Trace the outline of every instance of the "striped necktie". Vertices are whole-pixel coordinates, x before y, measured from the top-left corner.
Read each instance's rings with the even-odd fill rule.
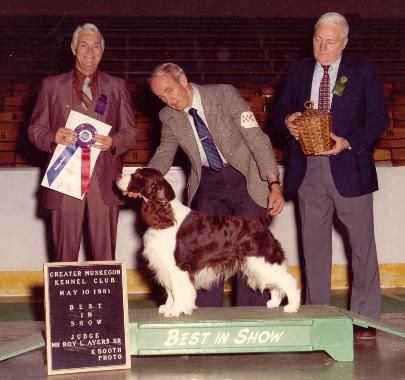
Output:
[[[224,165],[217,148],[214,142],[211,134],[208,128],[197,112],[197,109],[191,107],[188,112],[193,118],[197,133],[199,137],[201,143],[206,154],[207,158],[210,168],[216,171],[221,171],[224,167]]]
[[[89,85],[90,81],[90,78],[88,77],[87,76],[84,80],[83,86],[82,89],[82,104],[85,110],[87,110],[91,102],[92,102],[93,96],[91,89]]]

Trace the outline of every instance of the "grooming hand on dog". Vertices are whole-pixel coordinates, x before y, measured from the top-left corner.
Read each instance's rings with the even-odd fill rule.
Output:
[[[144,236],[144,248],[143,255],[147,258],[150,268],[155,274],[157,280],[167,291],[167,302],[159,307],[159,312],[168,317],[176,317],[182,314],[190,315],[196,307],[195,302],[198,289],[208,289],[220,279],[227,279],[237,273],[242,273],[251,288],[263,292],[268,289],[272,297],[267,303],[267,308],[279,307],[284,296],[288,297],[288,304],[284,306],[284,312],[296,312],[300,305],[300,293],[295,280],[288,272],[284,253],[279,242],[275,239],[269,229],[265,217],[213,216],[192,210],[177,200],[173,189],[163,176],[160,171],[152,168],[141,168],[131,175],[122,175],[116,182],[119,189],[124,193],[143,198],[141,213],[144,220],[149,227]]]

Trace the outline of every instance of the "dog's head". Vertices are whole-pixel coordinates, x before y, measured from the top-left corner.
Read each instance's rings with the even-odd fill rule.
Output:
[[[146,223],[150,226],[157,229],[161,229],[169,227],[175,224],[174,212],[169,202],[175,199],[175,194],[173,189],[159,170],[151,168],[140,168],[130,175],[121,175],[116,181],[117,187],[124,192],[130,192],[140,194],[145,201],[142,205],[141,210],[142,216]]]

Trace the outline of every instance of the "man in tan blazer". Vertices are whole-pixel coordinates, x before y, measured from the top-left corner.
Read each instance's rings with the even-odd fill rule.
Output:
[[[186,75],[180,67],[172,63],[166,63],[155,68],[149,82],[151,89],[166,105],[160,112],[160,119],[162,123],[161,142],[148,165],[167,173],[171,166],[176,152],[179,147],[185,152],[191,162],[191,170],[187,185],[188,202],[194,209],[211,214],[224,215],[255,216],[264,214],[267,207],[272,215],[280,214],[284,206],[284,200],[280,186],[278,168],[269,138],[262,131],[248,105],[231,85],[218,85],[200,86],[188,82]],[[215,145],[220,157],[220,169],[213,169],[209,154],[204,147],[204,141],[208,136],[200,137],[194,118],[188,111],[197,113],[210,132]],[[253,292],[240,277],[237,281],[236,305],[264,305],[267,298],[258,292]],[[199,291],[197,297],[197,306],[223,306],[223,282],[210,291]]]
[[[57,144],[70,145],[77,142],[77,133],[64,127],[70,111],[75,110],[113,126],[108,136],[96,135],[93,146],[101,151],[98,157],[90,182],[90,187],[83,200],[77,199],[47,188],[43,188],[43,206],[50,210],[53,240],[56,253],[55,261],[77,261],[83,226],[83,221],[87,219],[93,260],[114,260],[119,206],[124,203],[114,187],[116,177],[123,170],[120,158],[135,142],[135,123],[131,99],[123,80],[97,70],[104,50],[104,40],[97,27],[92,24],[84,24],[75,30],[70,48],[76,57],[75,68],[70,72],[44,79],[28,130],[30,140],[37,148],[52,154]],[[90,98],[83,99],[83,86],[86,78],[90,78],[89,86],[91,90]]]

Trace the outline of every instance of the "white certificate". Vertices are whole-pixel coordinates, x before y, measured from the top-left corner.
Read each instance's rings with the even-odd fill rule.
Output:
[[[76,198],[83,199],[85,194],[82,189],[90,180],[97,159],[101,149],[89,146],[94,142],[94,137],[96,134],[107,135],[111,129],[111,126],[81,113],[71,110],[65,126],[67,128],[76,131],[78,135],[78,141],[68,146],[64,145],[58,144],[54,152],[44,177],[41,184],[43,186]]]

